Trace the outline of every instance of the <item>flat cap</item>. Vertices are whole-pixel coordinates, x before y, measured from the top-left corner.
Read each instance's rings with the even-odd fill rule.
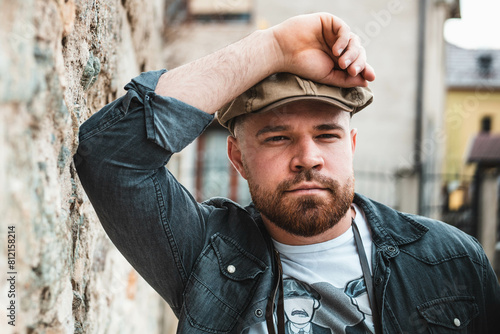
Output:
[[[277,73],[268,77],[251,88],[218,110],[217,116],[221,125],[227,128],[233,134],[234,126],[234,118],[248,113],[265,112],[291,102],[302,100],[319,100],[338,107],[353,114],[357,113],[368,105],[373,101],[373,94],[370,89],[363,87],[344,88],[322,84],[288,73]]]

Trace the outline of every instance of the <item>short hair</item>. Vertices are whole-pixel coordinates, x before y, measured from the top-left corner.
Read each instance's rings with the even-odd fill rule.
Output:
[[[321,299],[321,295],[313,288],[309,285],[307,283],[296,280],[292,278],[287,278],[283,280],[283,290],[284,298],[311,298],[315,299],[319,301]]]

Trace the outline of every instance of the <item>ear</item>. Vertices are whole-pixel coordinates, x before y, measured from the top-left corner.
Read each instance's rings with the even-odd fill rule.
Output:
[[[313,309],[315,309],[319,308],[320,304],[320,302],[316,299],[314,299],[314,302]]]
[[[354,128],[350,131],[351,143],[352,154],[354,157],[355,147],[356,149],[357,135],[357,130],[358,129]]]
[[[234,136],[229,136],[227,139],[227,153],[230,161],[235,168],[244,179],[248,179],[247,178],[245,171],[243,167],[242,157],[242,153],[240,147],[240,143],[237,138],[233,137]]]

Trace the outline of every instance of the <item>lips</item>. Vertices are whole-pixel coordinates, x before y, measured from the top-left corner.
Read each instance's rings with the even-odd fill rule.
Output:
[[[302,192],[306,193],[310,192],[311,193],[317,191],[325,191],[330,189],[328,188],[323,186],[315,183],[303,183],[293,187],[290,189],[286,190],[286,192]]]

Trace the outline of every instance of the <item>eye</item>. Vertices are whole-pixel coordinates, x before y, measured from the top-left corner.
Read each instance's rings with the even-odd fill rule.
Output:
[[[319,135],[316,137],[319,139],[327,139],[340,138],[340,135],[331,133],[327,133]]]
[[[267,139],[266,137],[265,142],[278,142],[283,141],[288,139],[288,137],[284,136],[273,136],[268,138]]]

